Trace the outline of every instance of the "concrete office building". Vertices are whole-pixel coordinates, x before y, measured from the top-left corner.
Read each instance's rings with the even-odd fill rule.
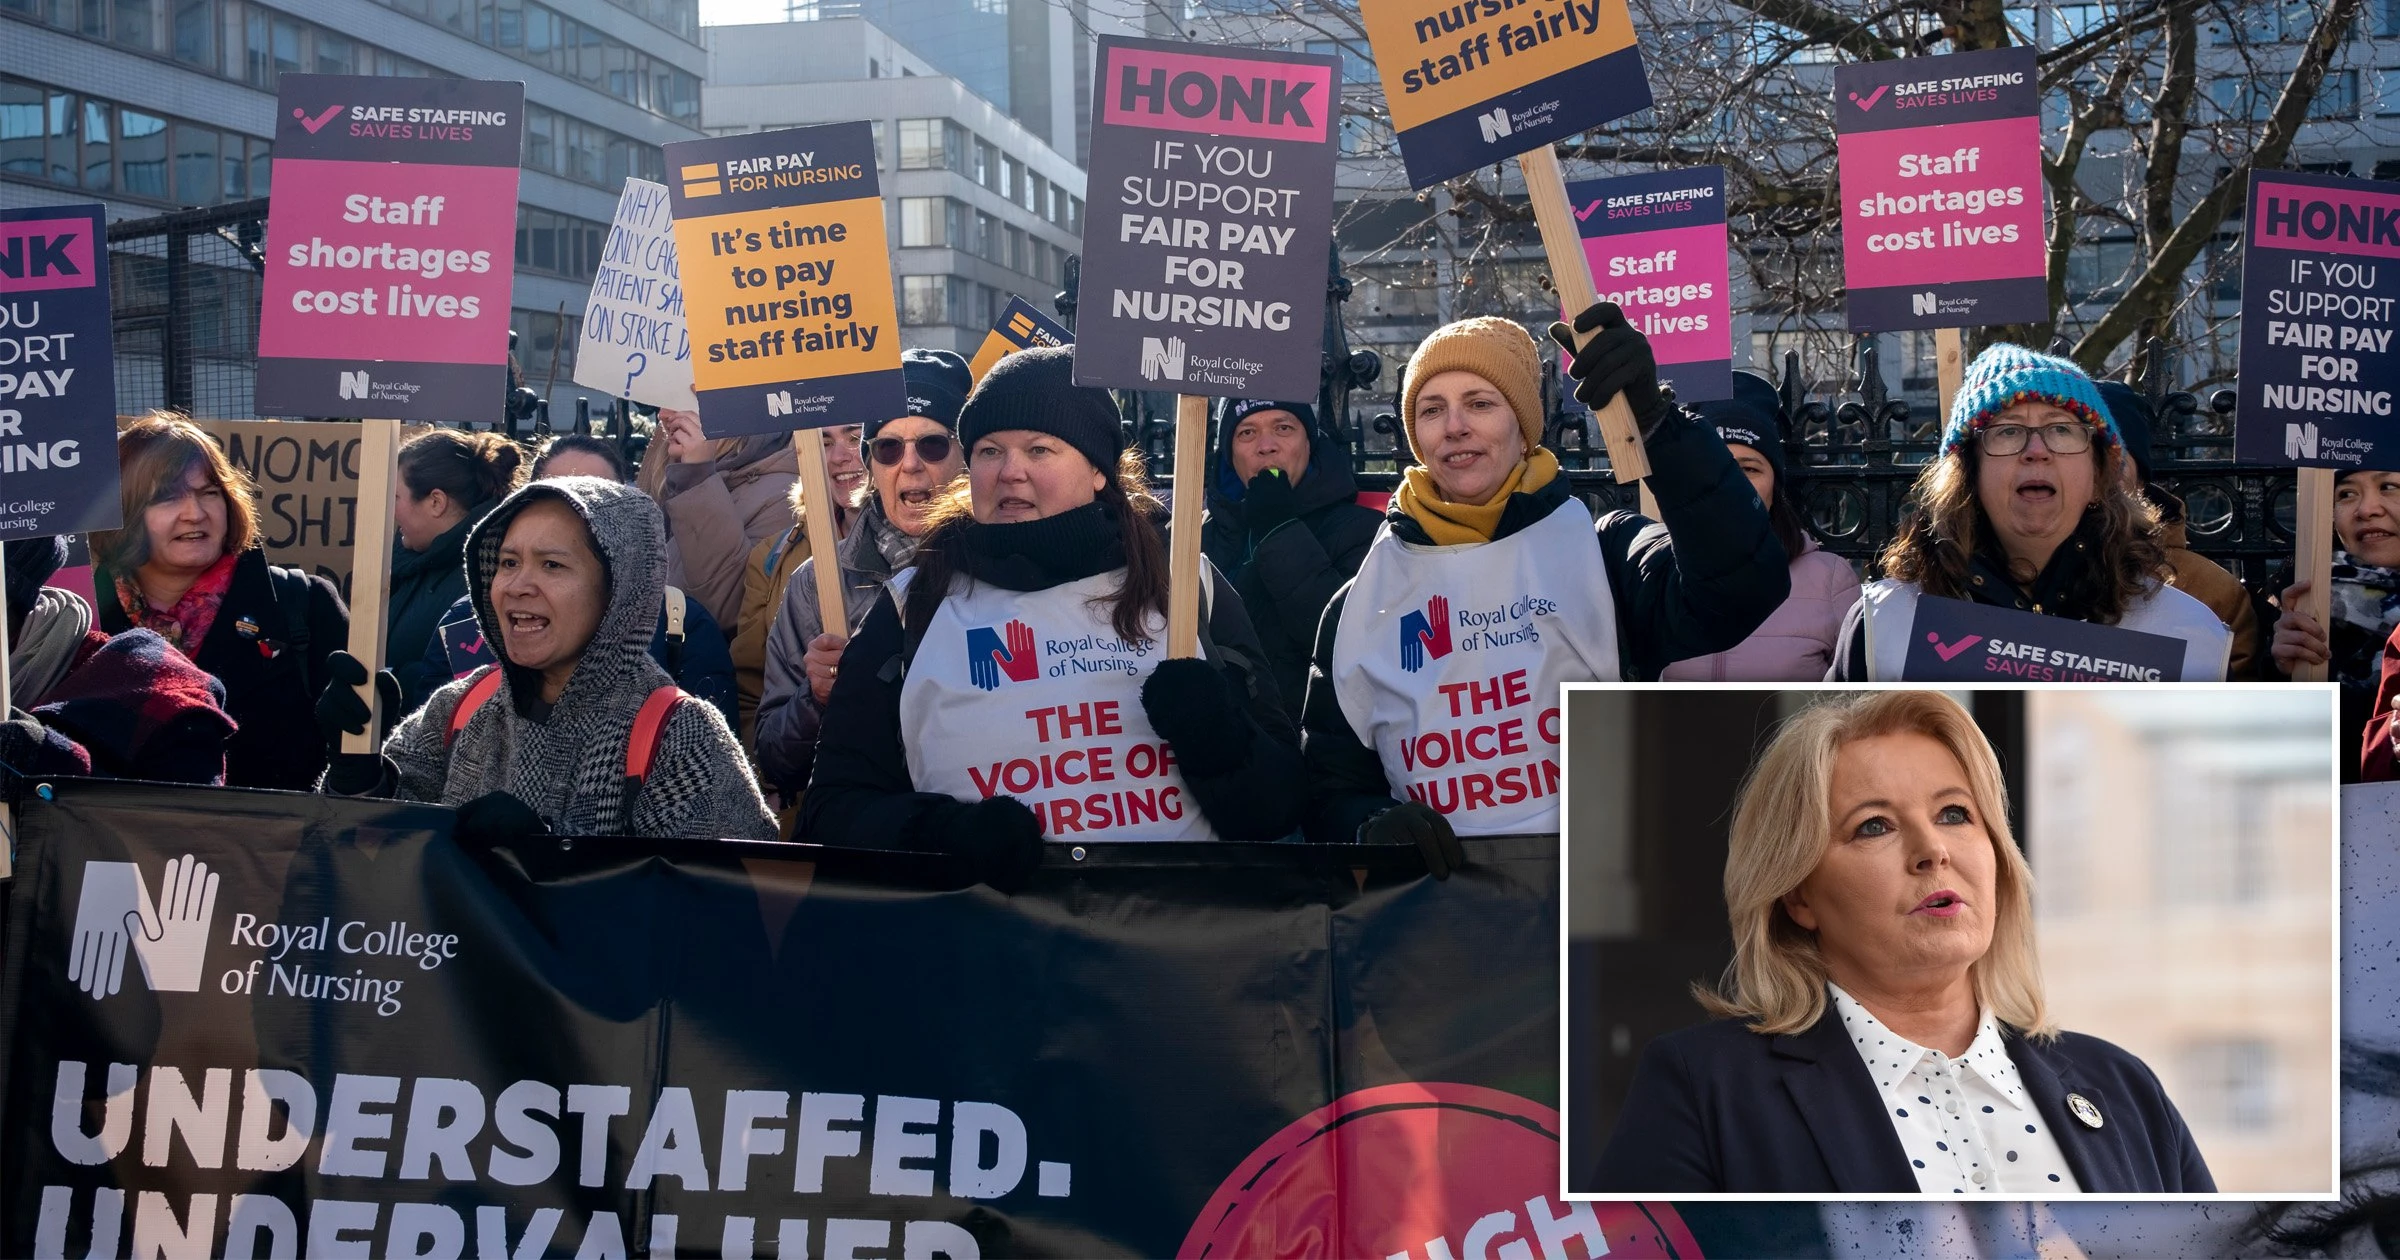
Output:
[[[1031,134],[1081,164],[1088,160],[1088,110],[1095,35],[1140,33],[1143,0],[891,0],[790,0],[786,13],[797,23],[861,17],[1023,126]]]
[[[0,0],[0,206],[98,199],[115,219],[145,218],[183,207],[211,207],[268,195],[276,84],[285,72],[522,79],[527,89],[526,139],[517,215],[514,320],[528,383],[541,387],[556,356],[559,406],[577,392],[569,380],[580,312],[624,177],[662,175],[661,143],[700,136],[700,77],[706,63],[694,0],[278,0]],[[204,382],[193,402],[205,414],[246,414],[250,357],[255,354],[257,280],[228,246],[197,251],[184,301],[220,307],[189,326]],[[119,249],[120,403],[126,410],[155,404],[155,373],[140,370],[159,333],[126,313],[144,308],[143,288],[155,280],[138,242]]]
[[[886,201],[904,345],[973,354],[1011,295],[1022,296],[1047,314],[1062,282],[1065,259],[1080,250],[1085,191],[1083,170],[1024,124],[872,23],[853,16],[804,21],[707,27],[704,32],[709,55],[703,114],[708,132],[721,135],[847,120],[869,120],[874,126],[881,184]]]

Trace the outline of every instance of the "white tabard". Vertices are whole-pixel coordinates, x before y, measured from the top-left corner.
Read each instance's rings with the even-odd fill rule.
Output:
[[[1150,641],[1124,644],[1110,625],[1107,600],[1123,579],[1122,569],[1035,592],[1017,592],[960,578],[932,616],[902,685],[900,713],[909,770],[915,789],[975,801],[1008,794],[1033,809],[1047,838],[1129,841],[1214,839],[1165,744],[1150,724],[1139,698],[1142,682],[1165,654],[1164,619],[1154,616]],[[902,607],[913,569],[894,576],[893,597]]]
[[[1402,542],[1386,526],[1373,542],[1344,604],[1335,635],[1333,679],[1341,710],[1362,743],[1376,750],[1394,797],[1424,802],[1442,812],[1461,836],[1558,832],[1560,685],[1619,678],[1616,610],[1590,513],[1572,497],[1541,522],[1497,542],[1431,547]]]

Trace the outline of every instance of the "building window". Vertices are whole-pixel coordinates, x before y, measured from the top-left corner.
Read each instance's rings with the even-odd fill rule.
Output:
[[[943,135],[941,119],[901,119],[899,123],[899,170],[938,169],[944,164],[941,149]]]
[[[995,190],[1000,176],[1000,156],[996,145],[979,137],[975,142],[975,156],[972,177],[981,187]]]
[[[943,231],[945,225],[941,198],[904,197],[899,199],[900,230],[898,243],[903,247],[939,247],[948,244]]]
[[[517,338],[514,352],[526,384],[531,385],[538,370],[546,383],[550,378],[550,365],[556,363],[558,379],[571,379],[580,333],[581,318],[570,313],[562,319],[557,312],[516,308],[511,311],[511,327]]]
[[[2400,68],[2385,68],[2377,71],[2378,85],[2378,114],[2384,117],[2400,116]],[[2400,0],[2393,0],[2394,8],[2400,8]]]
[[[902,299],[900,317],[904,325],[937,325],[948,321],[949,277],[941,275],[908,275],[902,277]]]
[[[2346,120],[2358,117],[2359,72],[2354,69],[2328,70],[2310,106],[2308,118],[2312,120]]]
[[[168,150],[167,122],[163,117],[121,108],[117,111],[120,124],[118,159],[122,174],[121,187],[127,194],[164,201],[169,197],[167,176]]]
[[[517,214],[515,261],[517,268],[544,272],[566,278],[588,282],[595,274],[609,226],[595,221],[520,205]]]

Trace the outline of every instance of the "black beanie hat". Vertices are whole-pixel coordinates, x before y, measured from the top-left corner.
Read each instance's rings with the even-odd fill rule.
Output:
[[[12,617],[26,614],[34,607],[41,589],[63,564],[68,548],[62,537],[16,538],[5,543],[6,586],[5,595],[8,610]]]
[[[1232,432],[1248,416],[1268,410],[1290,411],[1313,436],[1316,427],[1314,406],[1309,403],[1260,399],[1227,399],[1221,406],[1219,423],[1223,437],[1229,438]]]
[[[975,387],[958,417],[959,438],[970,451],[981,438],[1000,431],[1027,430],[1047,433],[1065,441],[1101,472],[1114,472],[1125,444],[1116,409],[1107,390],[1073,384],[1074,346],[1028,348],[1010,353],[999,360]]]
[[[1774,385],[1762,377],[1747,371],[1733,372],[1733,398],[1692,404],[1692,410],[1716,429],[1722,441],[1750,446],[1764,457],[1780,482],[1786,472],[1781,416],[1781,398]]]
[[[932,419],[947,429],[956,430],[960,411],[973,383],[967,361],[951,351],[909,349],[903,352],[902,365],[907,411],[902,414]],[[879,429],[894,416],[866,421],[863,426],[863,440],[872,441]]]
[[[2106,408],[2116,425],[2125,450],[2134,463],[2139,483],[2146,484],[2152,479],[2152,435],[2155,419],[2149,398],[2134,387],[2118,381],[2100,381],[2099,392]]]

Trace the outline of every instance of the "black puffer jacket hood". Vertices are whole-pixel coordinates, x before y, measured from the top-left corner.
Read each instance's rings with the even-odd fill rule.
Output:
[[[631,486],[593,477],[566,477],[535,482],[522,487],[500,503],[472,531],[465,546],[469,588],[478,625],[492,645],[507,642],[490,593],[507,527],[528,506],[543,499],[562,502],[582,520],[599,552],[608,583],[607,606],[558,706],[565,709],[585,700],[631,693],[635,704],[665,677],[648,656],[665,585],[665,530],[662,512],[652,498]],[[536,673],[507,661],[505,649],[499,651],[511,700],[523,714],[526,699],[541,694]]]

